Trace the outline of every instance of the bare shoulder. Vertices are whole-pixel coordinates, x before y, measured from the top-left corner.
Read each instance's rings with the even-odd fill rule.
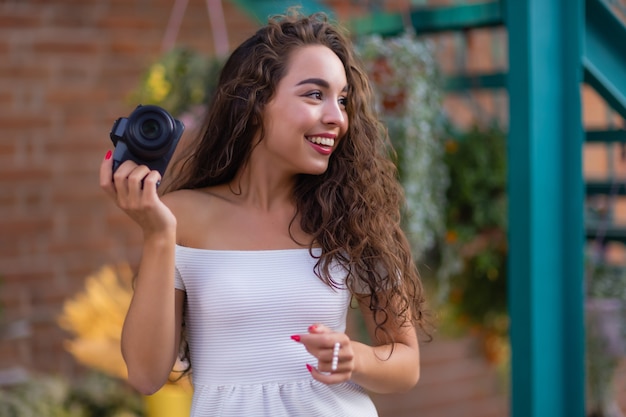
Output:
[[[211,198],[211,194],[200,190],[186,190],[177,190],[166,194],[161,197],[162,202],[169,207],[175,215],[183,214],[188,210],[193,210],[196,205]]]
[[[194,246],[198,244],[203,238],[200,233],[204,230],[210,230],[212,225],[219,216],[217,212],[220,199],[206,189],[201,189],[197,190],[179,190],[168,193],[162,196],[161,199],[166,206],[172,211],[177,220],[177,244]]]

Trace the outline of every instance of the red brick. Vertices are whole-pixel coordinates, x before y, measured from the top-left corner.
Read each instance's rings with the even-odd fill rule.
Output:
[[[110,98],[108,91],[104,86],[93,86],[95,87],[87,89],[78,87],[66,88],[68,87],[51,89],[46,91],[45,98],[46,102],[51,105],[67,106],[69,105],[84,106],[86,101],[93,102],[99,102]]]
[[[0,11],[0,27],[4,31],[11,29],[16,29],[21,30],[38,27],[42,21],[41,17],[33,13],[27,13],[15,11],[11,11],[11,8],[5,6],[4,10]]]
[[[15,141],[8,137],[4,137],[0,142],[0,157],[4,156],[5,155],[13,155],[16,153],[16,149],[17,149]],[[2,93],[0,93],[0,97],[2,97]],[[2,172],[1,168],[0,170],[0,174]]]
[[[52,39],[48,40],[43,40],[35,41],[32,46],[33,53],[48,54],[58,54],[95,55],[101,50],[100,46],[92,41],[85,41],[78,39]]]
[[[28,80],[46,80],[50,75],[50,71],[47,67],[40,65],[9,65],[6,63],[0,63],[0,80],[4,80],[6,86],[10,87],[15,84],[6,81],[17,79],[25,81]]]
[[[35,219],[29,218],[14,218],[16,217],[10,219],[0,218],[0,231],[4,234],[11,236],[11,235],[15,236],[17,234],[23,235],[30,234],[37,234],[44,230],[49,230],[53,224],[50,218],[39,218]]]
[[[98,29],[111,30],[115,30],[126,29],[145,34],[145,30],[155,29],[155,23],[149,19],[138,17],[136,12],[134,16],[124,16],[120,15],[116,16],[105,16],[96,22]]]
[[[7,166],[3,167],[0,167],[0,183],[7,181],[44,181],[50,178],[50,173],[49,169],[38,167],[20,167]]]
[[[41,115],[20,113],[12,114],[2,114],[0,111],[0,126],[4,129],[29,129],[37,127],[40,128],[49,128],[51,125],[50,117],[46,115]]]

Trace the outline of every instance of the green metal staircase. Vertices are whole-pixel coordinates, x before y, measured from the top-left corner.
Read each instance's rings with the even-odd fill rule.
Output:
[[[583,56],[584,82],[591,86],[610,105],[613,110],[626,120],[626,47],[624,41],[626,37],[626,28],[605,3],[595,0],[586,3],[585,50]],[[594,224],[587,224],[586,235],[588,239],[594,239],[601,233],[605,240],[616,241],[626,244],[626,227],[611,225],[606,226]],[[620,185],[614,177],[605,181],[586,182],[586,192],[587,196],[600,195],[626,195],[626,188]],[[616,143],[626,144],[626,131],[622,129],[615,130],[586,132],[586,138],[588,142],[597,142],[609,144]]]

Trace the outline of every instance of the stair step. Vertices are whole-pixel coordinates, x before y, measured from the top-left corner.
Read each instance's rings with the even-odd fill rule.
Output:
[[[601,234],[603,241],[609,241],[618,242],[626,244],[626,227],[622,226],[609,226],[606,230],[602,230]],[[589,225],[586,229],[586,237],[589,241],[597,238],[600,232],[600,229],[596,227],[589,227]]]
[[[626,195],[626,180],[620,180],[614,183],[610,181],[600,181],[592,180],[590,181],[586,181],[585,185],[586,195],[609,195],[613,194],[620,195]]]

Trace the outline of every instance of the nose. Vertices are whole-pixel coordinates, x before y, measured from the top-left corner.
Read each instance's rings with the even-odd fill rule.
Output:
[[[336,125],[343,128],[346,124],[347,120],[347,115],[344,108],[336,101],[328,100],[325,105],[322,120],[323,124]]]

